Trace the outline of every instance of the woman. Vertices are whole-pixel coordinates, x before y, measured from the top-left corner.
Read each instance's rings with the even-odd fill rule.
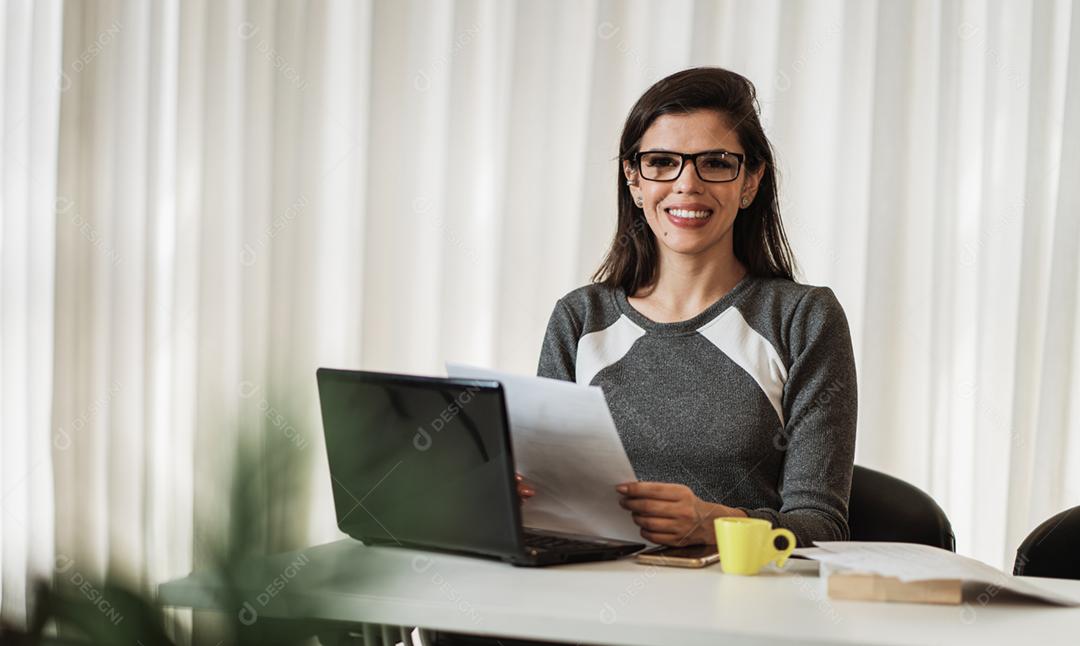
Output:
[[[572,291],[557,302],[547,328],[537,374],[602,387],[639,482],[619,484],[620,504],[631,512],[645,539],[667,545],[715,543],[712,519],[725,516],[752,516],[792,530],[801,545],[848,538],[847,513],[856,429],[856,379],[851,342],[844,312],[831,289],[794,283],[794,260],[781,224],[773,152],[760,124],[753,83],[738,74],[715,67],[681,71],[656,83],[638,100],[627,118],[621,138],[617,229],[609,251],[591,284]],[[520,488],[525,496],[533,493],[525,482]]]

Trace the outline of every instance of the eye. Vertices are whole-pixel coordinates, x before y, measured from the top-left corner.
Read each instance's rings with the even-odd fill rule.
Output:
[[[656,168],[675,167],[680,165],[681,159],[671,155],[666,155],[651,154],[643,156],[643,161],[647,166]]]
[[[716,156],[709,156],[702,159],[702,164],[705,168],[717,170],[727,170],[735,168],[735,164],[734,158],[726,155],[718,155]]]

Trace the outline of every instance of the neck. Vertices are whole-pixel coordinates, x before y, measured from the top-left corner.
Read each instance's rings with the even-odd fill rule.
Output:
[[[640,298],[647,297],[673,311],[700,311],[712,304],[735,287],[748,271],[729,248],[719,253],[692,255],[678,254],[662,248],[659,260],[658,280],[652,285],[642,289],[636,294]]]

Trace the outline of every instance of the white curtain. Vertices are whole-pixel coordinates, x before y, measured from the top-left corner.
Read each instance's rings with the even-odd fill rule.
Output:
[[[70,448],[65,435],[52,433],[50,412],[54,393],[53,363],[54,351],[53,334],[57,311],[54,307],[55,240],[58,228],[53,214],[57,180],[57,119],[63,87],[57,73],[61,59],[61,5],[59,1],[5,3],[0,10],[0,197],[0,623],[19,625],[23,621],[28,597],[27,578],[48,577],[53,570],[54,516],[53,452],[62,453]]]
[[[807,282],[833,286],[852,322],[861,393],[857,461],[904,478],[933,494],[953,520],[960,552],[1009,569],[1018,543],[1041,519],[1080,502],[1080,181],[1080,83],[1080,15],[1067,0],[931,2],[619,2],[139,0],[9,1],[0,6],[3,148],[0,176],[2,541],[2,618],[15,622],[26,616],[26,580],[50,573],[54,558],[88,576],[119,575],[152,587],[200,565],[202,538],[215,535],[226,513],[224,479],[243,432],[295,452],[307,467],[299,503],[273,518],[265,549],[282,549],[336,538],[313,375],[319,365],[438,374],[447,359],[531,373],[553,300],[588,280],[609,242],[614,222],[617,136],[632,102],[656,79],[691,65],[719,65],[741,72],[758,84],[766,129],[779,153],[784,220]],[[268,476],[266,494],[275,500],[293,486]]]

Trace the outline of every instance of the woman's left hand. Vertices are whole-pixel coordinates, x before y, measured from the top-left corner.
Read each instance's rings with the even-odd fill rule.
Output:
[[[622,507],[631,511],[635,523],[642,528],[641,536],[654,543],[677,546],[699,544],[716,544],[713,519],[724,516],[745,516],[741,510],[704,501],[697,497],[689,487],[680,484],[652,482],[631,482],[618,485],[616,489],[623,496],[619,502]]]

